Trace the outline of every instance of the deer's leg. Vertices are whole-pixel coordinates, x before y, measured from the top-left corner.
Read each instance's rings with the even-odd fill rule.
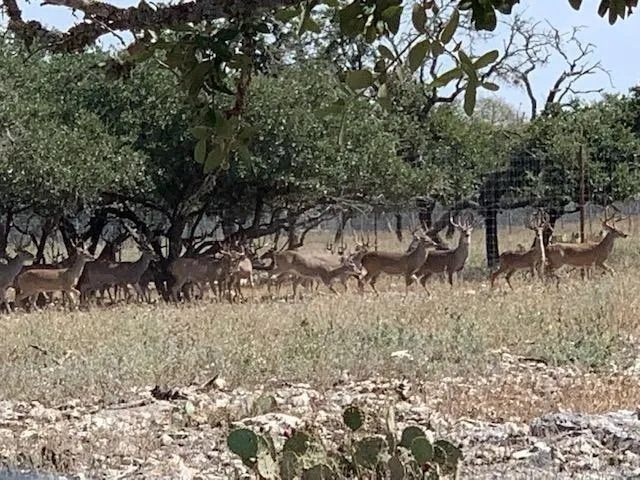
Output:
[[[515,272],[515,270],[509,270],[506,275],[505,278],[508,285],[513,292],[514,289],[510,281],[510,279]]]
[[[68,292],[66,292],[69,299],[70,307],[73,308],[77,308],[78,306],[78,301],[80,296],[80,292],[76,289],[73,287],[71,287]]]
[[[2,289],[2,303],[7,311],[7,313],[12,313],[12,311],[13,311],[9,302],[7,298],[7,288],[3,288],[5,289]]]
[[[499,269],[495,271],[490,274],[490,288],[493,289],[496,280],[499,276],[504,271],[501,266]]]
[[[423,287],[426,291],[427,289],[426,284],[428,280],[432,275],[432,273],[425,273],[420,279],[420,283]]]
[[[603,261],[604,262],[602,262],[595,264],[606,272],[612,275],[615,274],[615,270],[609,266]]]
[[[321,279],[321,280],[330,291],[336,295],[339,296],[339,292],[334,288],[332,279],[322,278]]]
[[[406,299],[408,295],[410,285],[414,283],[414,279],[417,280],[414,274],[407,274],[409,275],[405,275],[405,292],[404,299]]]
[[[294,277],[292,280],[293,300],[295,300],[297,295],[297,290],[299,282],[299,277]]]
[[[177,303],[179,300],[179,296],[178,298],[179,293],[182,289],[183,286],[185,282],[183,281],[178,281],[176,280],[171,288],[171,296],[173,300]]]
[[[348,279],[351,277],[349,276],[342,276],[340,280],[344,288],[344,292],[347,293],[348,291]]]
[[[447,277],[448,282],[452,288],[453,286],[453,274],[454,272],[448,269],[447,268],[447,273],[446,271]]]
[[[377,290],[375,286],[378,276],[379,275],[374,275],[370,277],[369,283],[376,294],[377,295],[379,296],[379,292]],[[366,281],[366,278],[365,279]]]

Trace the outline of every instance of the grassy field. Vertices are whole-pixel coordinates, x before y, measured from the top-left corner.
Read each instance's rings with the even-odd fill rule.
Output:
[[[250,300],[243,304],[217,304],[207,299],[185,305],[124,305],[71,313],[52,310],[34,314],[17,313],[2,317],[3,333],[0,348],[0,399],[37,400],[53,405],[70,398],[95,398],[110,402],[125,398],[132,388],[157,384],[175,386],[203,380],[217,373],[234,386],[256,384],[272,378],[309,382],[320,388],[333,384],[347,372],[355,379],[377,375],[431,380],[459,377],[458,399],[446,406],[453,414],[470,415],[499,404],[524,417],[561,406],[597,410],[633,405],[640,392],[640,387],[628,378],[614,373],[634,363],[640,330],[640,280],[636,274],[640,265],[640,244],[635,223],[628,238],[617,242],[610,263],[618,271],[614,277],[599,274],[584,282],[577,273],[565,277],[560,290],[518,275],[512,280],[517,292],[509,292],[503,280],[493,293],[489,289],[483,263],[483,231],[474,231],[468,273],[453,289],[439,279],[430,282],[430,299],[418,284],[403,303],[403,281],[399,278],[380,278],[381,296],[358,294],[354,284],[349,293],[336,297],[321,286],[318,292],[296,301],[267,300],[264,287],[248,293]],[[489,382],[471,392],[464,388],[464,380],[499,374],[496,351],[501,349],[534,358],[552,365],[572,365],[601,379],[607,386],[606,397],[596,390],[591,380],[570,381],[559,395],[533,399],[531,383],[496,385]],[[501,238],[501,249],[531,243],[530,232],[522,230]],[[381,248],[405,249],[388,233],[381,240]],[[309,249],[324,250],[325,240],[318,235],[309,242]],[[412,358],[395,358],[391,353],[406,349]]]

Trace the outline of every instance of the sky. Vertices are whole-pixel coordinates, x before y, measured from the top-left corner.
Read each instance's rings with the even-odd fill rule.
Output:
[[[626,93],[630,87],[640,83],[640,63],[634,54],[640,53],[640,42],[636,43],[640,38],[640,11],[622,21],[618,20],[615,25],[609,25],[608,20],[597,15],[597,2],[584,2],[580,11],[572,10],[567,0],[522,0],[521,5],[516,5],[513,12],[518,12],[536,21],[548,20],[561,31],[568,31],[575,26],[584,27],[580,34],[581,40],[595,45],[594,61],[602,61],[602,66],[610,72],[611,80],[604,74],[594,75],[585,79],[580,85],[581,89],[595,89],[603,87],[607,92],[619,92]],[[50,27],[66,30],[78,20],[68,8],[56,6],[40,6],[40,0],[34,0],[28,3],[20,0],[19,4],[23,10],[23,18],[37,20]],[[538,70],[532,75],[533,88],[540,103],[546,97],[546,93],[566,64],[563,59],[555,57],[544,69]],[[493,95],[501,97],[521,111],[528,112],[529,104],[526,94],[517,88],[503,86]],[[103,46],[119,45],[120,41],[111,36],[104,36],[100,42]],[[130,0],[110,0],[112,4],[123,7],[138,3]],[[496,40],[500,45],[503,35]]]

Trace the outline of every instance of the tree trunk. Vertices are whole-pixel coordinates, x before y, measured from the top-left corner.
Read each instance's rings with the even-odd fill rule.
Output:
[[[294,249],[303,245],[297,231],[297,217],[294,213],[289,213],[288,216],[287,235],[288,233],[288,250]]]
[[[156,276],[157,282],[160,282],[162,291],[161,294],[165,300],[170,301],[169,294],[175,280],[168,269],[170,262],[180,257],[182,246],[182,237],[186,224],[186,219],[180,215],[172,219],[171,225],[167,232],[167,239],[169,243],[168,254],[166,261],[161,263],[159,272]],[[183,293],[188,296],[188,290],[189,286],[188,284],[183,287]],[[158,284],[156,283],[157,288]]]
[[[416,205],[418,212],[418,217],[420,224],[425,231],[430,231],[433,225],[432,216],[437,202],[430,198],[420,197],[416,199]]]
[[[13,223],[13,213],[11,209],[9,209],[6,215],[4,224],[0,226],[0,257],[6,257],[7,251],[6,253],[8,242],[8,235],[10,230]]]
[[[173,217],[170,227],[167,232],[167,237],[169,244],[169,249],[168,258],[170,261],[179,257],[183,246],[182,240],[182,236],[187,222],[183,216]]]
[[[494,207],[490,207],[486,209],[485,216],[485,236],[486,246],[487,266],[491,269],[498,265],[499,261],[498,229],[497,220],[497,216],[498,210]]]
[[[107,223],[107,219],[106,215],[102,212],[98,211],[94,216],[92,216],[89,222],[89,228],[85,236],[84,235],[85,239],[89,239],[91,243],[88,248],[88,252],[94,256],[102,233]]]

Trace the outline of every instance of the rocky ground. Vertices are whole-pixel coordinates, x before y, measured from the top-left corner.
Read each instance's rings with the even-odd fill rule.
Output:
[[[132,392],[125,403],[101,406],[98,402],[73,400],[64,404],[47,408],[37,403],[0,402],[0,458],[6,466],[63,472],[70,478],[220,479],[241,478],[246,472],[243,464],[226,449],[226,435],[231,427],[243,425],[270,433],[278,447],[287,432],[304,424],[313,425],[329,443],[344,435],[340,414],[345,406],[355,402],[368,412],[384,412],[390,403],[396,404],[398,430],[413,424],[432,430],[436,435],[461,444],[465,455],[460,477],[478,479],[501,478],[640,478],[640,422],[637,410],[626,410],[597,414],[562,411],[543,415],[528,421],[482,421],[439,413],[451,410],[446,404],[458,401],[449,387],[461,379],[444,379],[437,383],[413,384],[406,380],[374,379],[356,382],[345,375],[344,381],[320,393],[307,384],[290,384],[274,381],[254,390],[230,389],[220,377],[185,388],[142,388]],[[581,374],[569,369],[560,370],[503,353],[504,370],[501,379],[477,378],[476,383],[496,382],[496,390],[503,388],[506,374],[515,382],[524,374],[535,374],[550,392],[564,377]],[[371,414],[366,428],[375,428],[376,417]],[[472,390],[477,387],[468,378],[466,388]],[[600,394],[607,395],[605,384]]]

